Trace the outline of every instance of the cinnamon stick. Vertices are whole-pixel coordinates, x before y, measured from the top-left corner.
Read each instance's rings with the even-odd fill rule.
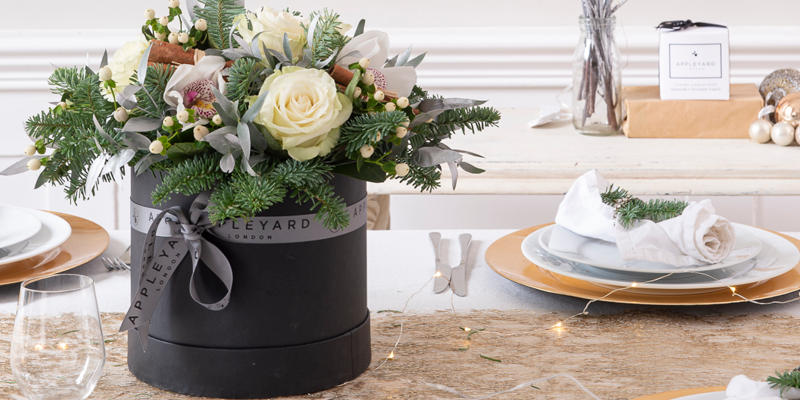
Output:
[[[148,60],[148,64],[153,63],[176,65],[186,64],[193,65],[205,56],[204,51],[191,48],[184,51],[181,45],[173,44],[155,39],[151,40],[152,46]],[[234,61],[227,61],[224,68],[229,68],[233,65]]]

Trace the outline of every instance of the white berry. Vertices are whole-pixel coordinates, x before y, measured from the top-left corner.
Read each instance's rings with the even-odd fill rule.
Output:
[[[198,141],[202,140],[205,136],[209,134],[209,130],[205,126],[199,125],[201,126],[196,126],[193,131],[194,138]]]
[[[402,177],[406,176],[409,172],[409,168],[408,164],[404,163],[400,163],[395,166],[395,170],[396,176],[401,177]]]
[[[147,21],[151,20],[155,18],[155,11],[152,9],[146,9],[144,12],[144,16]]]
[[[167,127],[171,127],[174,125],[174,121],[172,117],[166,117],[163,121],[163,125]]]
[[[217,114],[212,118],[212,122],[217,125],[222,125],[223,123],[223,121],[220,115],[218,114]]]
[[[158,21],[160,25],[167,26],[169,22],[169,18],[167,16],[163,16],[161,17],[160,17],[159,21]]]
[[[362,93],[362,89],[360,87],[356,87],[353,93],[353,97],[356,98],[360,98]]]
[[[114,112],[114,118],[119,122],[124,122],[128,120],[129,119],[129,115],[126,109],[122,107],[118,107]]]
[[[150,152],[154,154],[159,154],[163,152],[164,148],[163,143],[160,141],[156,140],[151,143],[149,147]]]
[[[42,165],[40,160],[35,158],[30,160],[29,160],[26,165],[29,170],[33,171],[38,170],[41,166]]]
[[[401,98],[397,99],[397,106],[401,109],[403,109],[409,106],[409,102],[408,98],[404,97],[399,97]]]
[[[176,115],[177,118],[179,122],[186,123],[189,119],[189,115],[188,111],[184,109],[184,110],[179,111]]]
[[[359,61],[359,65],[363,68],[365,69],[369,67],[370,63],[370,60],[367,58],[361,58]]]
[[[405,126],[407,129],[409,126],[409,121],[406,121],[401,124],[401,125]]]
[[[165,33],[156,32],[154,35],[156,39],[164,41],[167,36],[167,34]]]
[[[376,141],[380,141],[382,139],[382,135],[380,131],[377,131],[376,136]]]
[[[27,145],[24,150],[24,154],[28,156],[32,156],[36,151],[36,147],[33,145]]]
[[[168,39],[169,43],[174,44],[178,44],[179,42],[178,38],[178,34],[173,32],[168,35]]]
[[[362,82],[366,85],[371,85],[374,83],[375,79],[374,74],[369,71],[364,74],[362,78]]]
[[[168,3],[169,8],[178,8],[180,5],[180,1],[178,0],[169,0]]]
[[[199,31],[206,31],[207,29],[207,21],[204,19],[198,19],[195,23],[195,28]]]
[[[389,102],[384,105],[385,109],[385,111],[391,112],[396,110],[396,106],[394,103],[390,102]]]
[[[373,96],[376,101],[382,101],[385,97],[385,93],[382,91],[379,90],[375,92]]]
[[[374,147],[368,144],[363,146],[360,149],[360,153],[363,158],[369,158],[373,155],[374,151]]]
[[[183,43],[187,43],[189,40],[189,35],[185,32],[183,32],[178,35],[178,41],[183,44]]]
[[[99,70],[98,75],[100,80],[104,82],[112,79],[112,73],[111,69],[107,66],[104,66]]]
[[[59,102],[57,106],[60,107],[61,107],[62,110],[66,110],[68,106],[67,107],[67,103],[62,101],[63,102]]]
[[[402,126],[396,128],[396,133],[397,137],[402,138],[403,138],[406,136],[408,132],[406,127]]]

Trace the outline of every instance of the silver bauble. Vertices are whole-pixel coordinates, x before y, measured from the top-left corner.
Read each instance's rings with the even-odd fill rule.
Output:
[[[794,141],[795,132],[795,128],[791,125],[785,122],[779,122],[774,125],[771,130],[771,138],[773,142],[781,146],[786,146],[790,144]]]
[[[767,94],[772,93],[771,97],[767,103],[773,105],[778,103],[782,97],[788,94],[800,91],[800,71],[793,69],[781,69],[772,72],[763,80],[759,88],[760,95],[766,100]]]
[[[773,124],[765,119],[758,119],[752,123],[749,128],[749,135],[752,141],[759,143],[766,143],[770,141],[771,137],[771,131]]]

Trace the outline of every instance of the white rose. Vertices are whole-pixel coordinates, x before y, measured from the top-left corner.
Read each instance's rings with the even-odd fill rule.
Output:
[[[308,26],[311,22],[306,18],[297,17],[290,13],[275,10],[265,6],[255,14],[249,13],[238,16],[234,19],[234,23],[243,39],[250,43],[257,34],[261,33],[258,37],[259,42],[264,44],[269,49],[275,50],[285,55],[283,48],[283,38],[285,33],[288,38],[293,57],[299,60],[302,56],[302,52],[306,45],[306,37],[304,28],[301,24]],[[252,26],[252,30],[248,28],[248,20]]]
[[[141,59],[149,43],[143,40],[138,40],[125,43],[119,50],[113,54],[112,59],[108,66],[112,73],[112,79],[117,87],[114,89],[115,93],[121,93],[130,83],[130,79],[137,70]],[[105,98],[110,102],[114,100],[113,96],[110,91],[103,88],[101,83],[101,90]]]
[[[339,138],[339,127],[348,120],[352,111],[352,101],[344,95],[338,92],[335,82],[325,71],[295,67],[286,67],[274,73],[266,80],[261,89],[261,94],[268,89],[269,92],[255,122],[265,127],[268,131],[295,160],[302,161],[329,154]]]

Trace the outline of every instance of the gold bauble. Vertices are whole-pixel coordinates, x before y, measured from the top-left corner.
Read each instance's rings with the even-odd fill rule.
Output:
[[[795,92],[785,95],[777,104],[775,112],[775,117],[777,122],[786,122],[796,128],[800,123],[800,92]]]

